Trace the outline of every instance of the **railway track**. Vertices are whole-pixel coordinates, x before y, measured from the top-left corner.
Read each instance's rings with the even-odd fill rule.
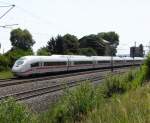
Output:
[[[36,89],[22,92],[9,95],[0,97],[0,100],[10,97],[15,97],[15,98],[17,101],[22,100],[30,99],[31,98],[45,94],[54,92],[62,90],[66,88],[67,87],[74,87],[80,85],[82,81],[86,80],[84,79],[85,80],[76,81],[66,82],[68,83],[57,84],[52,86],[41,88]],[[96,81],[104,79],[104,77],[100,77],[98,78],[86,79],[92,81]]]
[[[58,73],[54,75],[44,76],[36,76],[32,78],[33,77],[21,78],[15,77],[7,79],[0,79],[0,83],[6,82],[21,81],[26,81],[24,82],[29,81],[33,80],[34,82],[34,78],[36,80],[46,79],[53,78],[57,76],[59,77],[60,76],[67,75],[65,76],[69,75],[69,74],[65,72],[66,73],[61,72],[63,73]],[[77,75],[81,73],[81,74],[84,73],[88,73],[89,72],[90,73],[96,71],[107,71],[111,70],[111,67],[103,67],[101,68],[97,68],[90,70],[84,70],[80,72],[81,71],[75,72],[77,71],[70,71],[71,74]],[[117,69],[128,68],[133,66],[137,67],[135,66],[139,66],[139,64],[134,64],[136,65],[126,65],[118,66],[114,66],[114,70]]]
[[[0,81],[0,87],[4,87],[8,86],[17,85],[21,84],[34,82],[39,81],[49,80],[59,78],[61,78],[73,76],[81,75],[93,73],[102,72],[110,71],[110,69],[106,69],[102,70],[101,69],[99,70],[95,70],[80,72],[74,73],[70,73],[58,75],[42,77],[38,78],[34,78],[20,79],[12,78],[14,79],[8,79]],[[120,68],[115,69],[117,70]]]
[[[87,79],[88,78],[77,80],[79,81],[69,81],[65,83],[61,83],[55,84],[51,86],[46,87],[38,88],[31,90],[29,90],[22,92],[10,94],[3,96],[0,97],[0,100],[7,99],[5,98],[11,97],[15,97],[16,100],[19,101],[25,100],[36,97],[36,96],[40,96],[48,93],[56,92],[62,90],[63,90],[67,87],[73,87],[77,86],[82,83],[82,82],[86,80],[90,80],[93,83],[97,81],[101,81],[105,78],[104,74],[103,76],[94,77],[90,77]],[[115,73],[114,71],[114,74],[118,74],[118,73],[120,74],[125,72],[116,71]]]
[[[17,79],[16,77],[12,77],[14,78],[4,79],[0,79],[0,82],[11,81]]]

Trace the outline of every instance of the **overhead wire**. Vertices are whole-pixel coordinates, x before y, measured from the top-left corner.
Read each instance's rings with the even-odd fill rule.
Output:
[[[1,16],[0,15],[0,19],[1,19],[10,11],[15,7],[14,3],[13,5],[11,5],[9,9]]]
[[[36,14],[31,12],[30,11],[25,9],[26,8],[22,8],[21,6],[16,5],[16,9],[17,8],[24,12],[33,18],[35,18],[37,22],[37,19],[39,21],[43,21],[45,25],[45,22],[49,24],[52,24],[52,22],[48,20],[44,19],[43,20],[43,16],[42,18]]]
[[[6,2],[0,0],[0,3],[7,4],[8,5],[12,5],[10,3]]]
[[[13,5],[1,5],[0,7],[11,7]]]

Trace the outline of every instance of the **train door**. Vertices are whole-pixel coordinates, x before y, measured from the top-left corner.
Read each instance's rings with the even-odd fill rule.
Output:
[[[32,72],[33,74],[37,73],[38,68],[39,66],[39,62],[34,62],[36,63],[32,63],[31,66]]]
[[[93,60],[93,68],[97,68],[96,67],[97,62],[95,58],[91,59]]]

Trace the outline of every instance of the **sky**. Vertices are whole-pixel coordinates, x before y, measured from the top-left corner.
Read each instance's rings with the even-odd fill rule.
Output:
[[[114,31],[118,34],[120,38],[119,37],[120,42],[118,48],[118,54],[129,54],[129,47],[135,45],[135,41],[137,46],[142,43],[144,46],[148,46],[150,41],[150,0],[0,0],[0,6],[13,4],[16,6],[6,15],[0,19],[0,26],[12,24],[19,24],[10,28],[4,28],[0,27],[0,42],[2,46],[0,50],[1,53],[7,51],[11,48],[11,44],[9,39],[11,30],[16,28],[27,29],[32,34],[33,38],[37,43],[33,46],[33,50],[36,51],[41,47],[45,46],[50,38],[59,34],[63,36],[68,33],[77,36],[78,39],[86,35],[92,34],[96,34],[101,32],[105,32]],[[0,7],[0,16],[2,16],[9,8]],[[143,48],[147,51],[147,47]]]

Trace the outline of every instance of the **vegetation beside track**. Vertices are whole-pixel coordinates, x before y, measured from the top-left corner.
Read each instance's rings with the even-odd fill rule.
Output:
[[[34,115],[28,110],[26,106],[22,104],[15,101],[14,99],[10,98],[10,99],[3,101],[0,102],[0,123],[37,123],[37,121],[35,115]]]
[[[7,70],[8,71],[1,71],[0,74],[0,79],[4,79],[13,78],[13,75],[11,71]]]
[[[150,108],[150,82],[149,84],[150,78],[150,55],[145,62],[143,66],[137,71],[132,71],[123,75],[112,76],[105,79],[103,83],[98,86],[94,87],[90,82],[84,82],[79,86],[75,89],[71,90],[66,89],[64,95],[57,104],[56,104],[48,111],[44,113],[40,114],[40,116],[36,116],[32,114],[25,108],[19,108],[19,113],[21,113],[21,117],[17,117],[18,113],[18,109],[17,105],[23,107],[25,107],[21,105],[14,101],[6,101],[0,104],[0,109],[4,109],[6,110],[1,110],[2,120],[6,121],[7,119],[11,119],[13,123],[20,122],[21,119],[26,119],[20,123],[26,123],[26,121],[30,123],[69,123],[73,122],[88,123],[98,123],[102,122],[109,123],[146,123],[150,122],[150,116],[149,118]],[[5,112],[9,112],[8,114]]]
[[[94,91],[92,87],[91,89],[91,86],[83,84],[82,86],[66,95],[54,108],[43,115],[41,116],[40,123],[43,121],[43,123],[72,123],[76,122],[85,123],[146,123],[150,122],[149,112],[150,110],[150,94],[149,89],[150,91],[150,85],[145,85],[134,90],[131,90],[122,95],[114,95],[110,98],[103,98],[104,95],[103,95],[99,89]]]
[[[116,95],[116,94],[109,98],[104,98],[104,96],[101,90],[102,89],[97,88],[96,90],[89,84],[84,83],[75,90],[67,92],[66,90],[66,95],[55,105],[54,105],[52,109],[46,112],[39,115],[33,113],[24,105],[15,101],[14,99],[9,99],[0,103],[0,123],[13,123],[72,123],[76,122],[85,123],[140,123],[149,123],[150,121],[149,113],[150,111],[150,84],[145,84],[144,86],[133,89],[125,93],[120,95]]]

